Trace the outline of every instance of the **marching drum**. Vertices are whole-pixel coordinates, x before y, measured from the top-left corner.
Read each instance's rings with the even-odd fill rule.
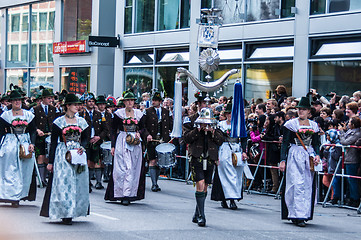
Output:
[[[175,153],[175,145],[174,145],[170,143],[162,143],[162,144],[157,145],[155,149],[157,153],[158,162],[158,166],[162,168],[170,168],[174,166],[175,166],[176,162]]]
[[[103,160],[103,164],[112,164],[111,146],[111,141],[105,141],[107,142],[103,142],[100,146],[101,150],[102,148]]]

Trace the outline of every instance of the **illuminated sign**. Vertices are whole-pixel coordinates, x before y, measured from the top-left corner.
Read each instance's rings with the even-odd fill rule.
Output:
[[[80,41],[75,41],[59,42],[53,43],[53,54],[63,54],[80,53],[84,53],[89,52],[88,45],[86,40],[78,40]]]

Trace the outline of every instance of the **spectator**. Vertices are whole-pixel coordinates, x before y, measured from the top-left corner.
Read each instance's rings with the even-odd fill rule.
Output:
[[[266,110],[266,106],[263,104],[258,104],[256,107],[255,112],[257,115],[259,117],[263,115],[265,115]]]
[[[267,99],[266,105],[266,109],[267,115],[270,114],[271,114],[271,110],[276,107],[278,107],[278,104],[276,100],[274,99],[269,99],[268,101]]]
[[[349,118],[353,118],[351,117],[357,116],[358,108],[358,104],[356,102],[353,102],[346,104],[346,116]]]
[[[333,118],[331,118],[331,113],[332,113],[330,108],[326,107],[324,107],[320,109],[320,117],[322,117],[325,121],[329,121]]]
[[[283,85],[278,85],[276,89],[276,93],[274,95],[275,98],[279,107],[280,107],[283,102],[284,102],[287,97],[286,87]]]

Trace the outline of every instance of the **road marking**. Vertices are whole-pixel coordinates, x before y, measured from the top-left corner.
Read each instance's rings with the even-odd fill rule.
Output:
[[[116,221],[121,219],[116,218],[101,214],[97,213],[91,212],[91,215],[93,215],[104,218],[111,220],[112,220]]]

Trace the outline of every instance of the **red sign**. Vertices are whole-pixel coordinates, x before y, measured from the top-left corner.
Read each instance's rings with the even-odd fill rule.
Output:
[[[83,53],[88,52],[88,45],[86,40],[78,40],[80,41],[75,41],[59,42],[53,43],[53,54],[58,54],[77,53]]]

